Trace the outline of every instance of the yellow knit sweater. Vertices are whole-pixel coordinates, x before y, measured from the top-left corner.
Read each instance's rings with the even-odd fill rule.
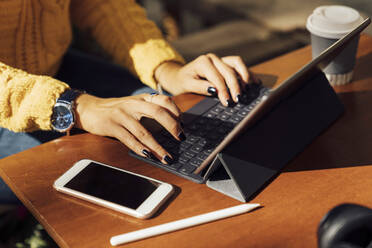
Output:
[[[59,96],[68,86],[67,84],[52,78],[58,69],[60,62],[72,39],[71,24],[75,25],[80,29],[90,32],[96,40],[114,59],[118,63],[126,67],[140,78],[142,82],[155,89],[154,71],[162,62],[171,60],[183,62],[182,58],[174,51],[162,37],[161,33],[153,23],[147,19],[144,10],[132,0],[19,0],[17,1],[0,1],[0,126],[15,131],[31,131],[39,129],[50,130],[51,126],[50,118],[52,113],[53,106]]]

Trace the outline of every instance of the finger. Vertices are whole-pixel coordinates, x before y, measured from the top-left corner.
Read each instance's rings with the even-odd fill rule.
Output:
[[[230,97],[225,81],[223,77],[216,68],[215,66],[209,57],[205,55],[203,55],[198,58],[198,64],[195,69],[196,72],[199,76],[204,78],[216,87],[217,89],[218,96],[220,100],[223,105],[228,106],[230,101]]]
[[[121,123],[131,134],[135,136],[135,137],[139,142],[147,147],[153,155],[157,158],[163,163],[171,163],[173,162],[172,157],[154,138],[150,132],[140,124],[140,122],[129,116],[126,116],[125,119],[117,120],[122,122]]]
[[[228,57],[223,57],[222,60],[225,63],[235,69],[235,70],[239,75],[244,82],[247,83],[248,83],[250,75],[250,73],[244,62],[240,56],[226,56]]]
[[[144,157],[151,158],[153,155],[148,147],[147,147],[140,142],[125,128],[117,123],[113,124],[112,124],[110,128],[112,133],[111,135],[119,140],[124,144],[131,150],[140,156]]]
[[[241,92],[240,87],[235,70],[233,68],[226,64],[218,57],[214,54],[211,53],[206,56],[210,57],[212,61],[221,74],[224,78],[227,85],[230,91],[230,94],[235,102],[238,102]]]
[[[185,89],[188,91],[203,95],[216,96],[217,96],[217,90],[214,85],[209,82],[209,81],[201,79],[192,79],[188,81],[189,82],[185,85]]]
[[[142,104],[141,102],[141,108],[138,112],[143,116],[154,119],[164,127],[169,133],[173,135],[176,140],[182,141],[186,138],[184,134],[178,118],[176,117],[172,114],[165,108],[159,105],[152,103],[147,102],[143,102]],[[140,119],[139,117],[138,120]]]
[[[164,95],[153,95],[147,94],[144,98],[146,101],[152,103],[156,104],[165,108],[178,118],[180,117],[181,113],[181,112],[177,106],[174,102],[171,97]]]

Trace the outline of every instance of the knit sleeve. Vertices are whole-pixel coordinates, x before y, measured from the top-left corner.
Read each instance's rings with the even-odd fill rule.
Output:
[[[71,0],[71,10],[70,10],[73,23],[81,30],[88,31],[91,35],[102,47],[107,52],[114,58],[115,62],[124,66],[140,78],[142,82],[153,88],[156,88],[156,82],[154,78],[154,71],[160,64],[166,61],[174,61],[184,63],[183,58],[163,39],[160,31],[153,22],[147,19],[144,9],[137,4],[134,0]]]
[[[47,76],[39,76],[33,75],[6,65],[0,62],[0,126],[16,132],[26,131],[43,130],[51,130],[51,118],[53,107],[59,95],[67,89],[69,85]]]

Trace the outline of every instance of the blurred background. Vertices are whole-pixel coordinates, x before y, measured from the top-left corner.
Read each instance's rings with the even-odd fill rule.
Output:
[[[315,8],[321,5],[345,5],[356,9],[364,16],[372,16],[372,0],[314,0],[310,1],[290,0],[141,0],[139,1],[146,9],[149,17],[160,27],[167,38],[180,53],[189,61],[204,53],[213,52],[220,56],[229,55],[241,55],[247,65],[253,65],[282,54],[309,44],[310,38],[305,26],[307,18]],[[372,26],[366,32],[372,35]]]

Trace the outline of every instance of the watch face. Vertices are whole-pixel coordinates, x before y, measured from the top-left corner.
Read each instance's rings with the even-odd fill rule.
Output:
[[[52,120],[52,124],[55,129],[59,131],[64,131],[68,129],[73,123],[74,122],[74,118],[71,110],[65,106],[58,105],[60,106],[55,106],[53,110]]]

